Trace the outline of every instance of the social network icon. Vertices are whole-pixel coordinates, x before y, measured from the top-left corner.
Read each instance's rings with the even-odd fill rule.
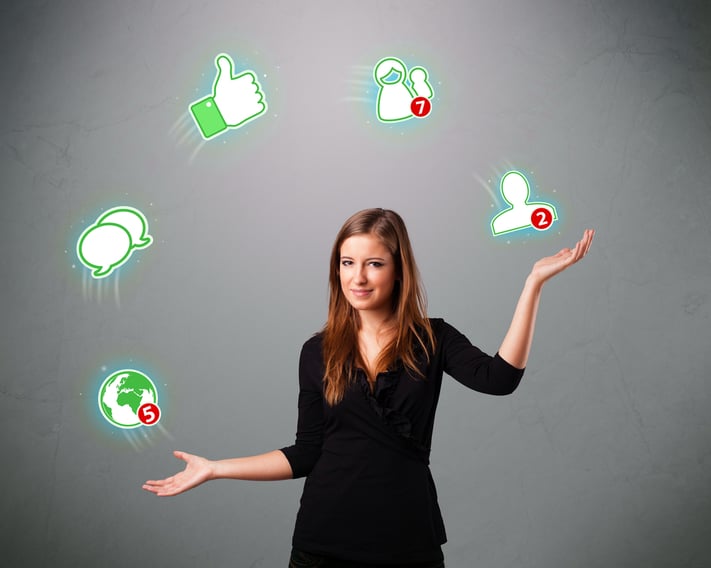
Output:
[[[143,372],[133,369],[122,369],[112,373],[103,381],[98,394],[98,404],[101,414],[111,425],[124,429],[138,428],[142,425],[149,426],[155,425],[160,420],[160,409],[157,404],[158,400],[158,393],[154,382]]]
[[[246,70],[234,77],[233,72],[234,64],[229,55],[223,53],[218,55],[215,59],[217,74],[213,87],[213,95],[194,102],[190,106],[190,111],[203,137],[209,139],[225,131],[229,128],[237,128],[265,113],[267,109],[267,104],[262,91],[261,86],[254,72],[250,70]]]
[[[92,276],[97,279],[105,278],[129,259],[133,250],[147,248],[153,241],[151,236],[147,234],[148,224],[144,215],[137,209],[127,206],[122,206],[110,209],[99,216],[95,223],[83,231],[77,243],[77,254],[81,262],[88,268],[92,270]]]
[[[409,76],[405,64],[399,59],[395,57],[387,57],[382,59],[376,64],[373,74],[379,89],[376,105],[376,111],[378,118],[381,122],[394,122],[408,119],[413,117],[413,100],[420,96],[430,100],[433,96],[433,91],[428,79],[427,71],[421,67],[413,67],[410,71]],[[419,112],[416,116],[423,116]],[[406,82],[408,78],[410,85]]]
[[[530,188],[528,181],[523,174],[517,171],[508,171],[502,178],[500,185],[501,195],[510,207],[499,213],[492,219],[491,224],[492,235],[498,235],[532,227],[538,230],[547,230],[558,217],[555,207],[551,203],[539,202],[529,202]]]

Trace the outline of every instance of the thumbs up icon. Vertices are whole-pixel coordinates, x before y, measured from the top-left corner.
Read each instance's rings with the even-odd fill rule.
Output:
[[[230,128],[237,128],[265,113],[267,108],[260,85],[254,72],[250,70],[243,71],[238,76],[233,75],[234,62],[227,54],[220,54],[214,59],[218,72],[213,87],[213,95],[194,102],[190,106],[190,111],[204,139],[212,138]]]

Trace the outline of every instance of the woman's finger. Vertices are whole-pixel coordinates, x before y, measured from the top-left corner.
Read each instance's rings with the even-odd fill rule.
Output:
[[[589,229],[588,232],[588,240],[586,249],[585,254],[587,254],[588,250],[589,250],[593,240],[595,232],[591,229]]]

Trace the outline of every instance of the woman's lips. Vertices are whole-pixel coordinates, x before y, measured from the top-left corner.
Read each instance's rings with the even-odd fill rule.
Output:
[[[368,295],[372,292],[371,290],[351,289],[351,292],[354,296],[359,297],[364,297]]]

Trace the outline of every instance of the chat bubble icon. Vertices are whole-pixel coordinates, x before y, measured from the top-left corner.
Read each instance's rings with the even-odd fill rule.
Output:
[[[110,209],[97,219],[97,224],[116,224],[126,229],[131,237],[132,244],[132,248],[144,248],[148,246],[152,243],[152,237],[147,234],[148,228],[148,224],[144,215],[136,209],[131,207],[124,206]]]
[[[77,254],[82,263],[91,270],[93,278],[103,278],[109,276],[113,271],[128,260],[134,249],[141,249],[150,245],[154,241],[148,233],[148,224],[145,216],[135,208],[126,206],[112,208],[100,215],[94,224],[83,232],[77,244]]]
[[[93,225],[83,232],[77,244],[77,253],[83,264],[92,270],[92,277],[97,278],[103,278],[110,275],[113,270],[127,261],[132,251],[132,241],[130,233],[123,226],[111,223]]]

